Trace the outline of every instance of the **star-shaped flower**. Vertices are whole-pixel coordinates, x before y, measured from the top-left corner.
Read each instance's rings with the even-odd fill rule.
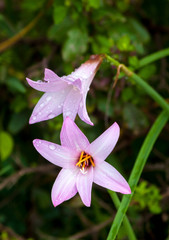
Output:
[[[91,196],[92,184],[93,182],[101,186],[109,189],[113,191],[120,192],[124,194],[130,194],[131,192],[129,185],[119,172],[113,167],[108,163],[104,161],[114,148],[119,137],[120,130],[118,125],[119,124],[115,123],[110,127],[101,135],[94,141],[90,144],[86,137],[72,120],[68,116],[64,121],[62,128],[60,137],[61,141],[61,146],[47,141],[36,139],[33,142],[34,146],[39,153],[45,158],[52,163],[62,168],[56,179],[52,189],[52,202],[55,207],[65,201],[71,198],[78,192],[84,204],[89,207],[91,203]]]
[[[67,116],[74,120],[77,114],[77,113],[82,120],[88,124],[93,125],[88,115],[86,108],[86,97],[91,83],[102,61],[102,55],[92,55],[89,60],[84,63],[77,69],[69,75],[67,76],[60,77],[52,71],[48,69],[45,69],[44,81],[38,80],[40,81],[33,81],[28,78],[26,78],[29,85],[35,89],[40,91],[45,92],[35,107],[29,121],[30,124],[50,119],[55,117],[59,115],[63,112],[63,118],[65,119]]]

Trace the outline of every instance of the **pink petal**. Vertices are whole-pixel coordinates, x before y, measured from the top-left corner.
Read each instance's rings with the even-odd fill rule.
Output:
[[[62,80],[61,79],[61,78],[51,70],[46,68],[45,69],[44,80],[46,81],[53,82],[54,80],[54,82]]]
[[[31,79],[27,78],[26,79],[27,81],[30,86],[35,89],[39,91],[46,92],[58,92],[62,90],[67,87],[67,83],[63,81],[59,80],[61,81],[44,82],[46,81],[32,81]]]
[[[65,168],[76,168],[76,166],[75,166],[79,156],[79,153],[77,152],[62,146],[55,144],[54,143],[38,139],[33,140],[33,144],[37,151],[46,159],[50,162],[60,167]]]
[[[85,173],[84,175],[83,173],[79,171],[78,175],[77,176],[76,183],[77,189],[82,200],[84,204],[88,207],[90,207],[91,203],[91,194],[93,179],[93,167],[90,167],[87,171],[86,175]]]
[[[81,101],[79,105],[78,114],[82,121],[87,122],[85,123],[89,124],[93,126],[94,125],[91,121],[88,115],[86,108],[86,97],[83,96]]]
[[[58,175],[56,179],[52,188],[52,192],[51,195],[53,204],[55,207],[57,206],[63,202],[73,197],[77,192],[76,184],[76,179],[77,171],[73,171],[69,169],[62,169]]]
[[[74,89],[74,88],[69,92],[68,96],[67,96],[63,106],[63,118],[65,119],[67,117],[71,118],[74,122],[74,120],[76,116],[78,111],[79,105],[81,99],[81,95],[78,89]]]
[[[90,144],[87,138],[86,137],[72,120],[68,117],[64,120],[62,127],[60,137],[62,146],[69,147],[67,148],[73,149],[78,151],[82,151]]]
[[[97,162],[99,163],[105,160],[110,153],[111,153],[115,146],[119,137],[120,131],[118,124],[116,122],[110,127],[101,135],[94,141],[90,144],[86,150],[87,153],[91,155],[94,159],[97,164]]]
[[[65,99],[67,95],[70,90],[70,87],[67,87],[59,93],[46,93],[41,97],[39,101],[36,105],[30,118],[29,122],[30,124],[46,120],[51,119],[57,116],[62,113],[63,109],[63,104]]]
[[[124,194],[130,194],[131,192],[130,188],[127,182],[119,172],[107,162],[103,162],[103,163],[97,165],[94,169],[94,183],[95,183],[103,187],[111,190],[116,192],[120,192]]]

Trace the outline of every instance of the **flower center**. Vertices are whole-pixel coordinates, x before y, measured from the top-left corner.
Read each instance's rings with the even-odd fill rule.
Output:
[[[87,172],[86,169],[92,165],[93,167],[95,166],[94,161],[92,157],[93,156],[91,156],[83,151],[82,151],[79,159],[77,163],[76,162],[76,166],[77,166],[79,167],[81,172],[84,174],[88,173]]]

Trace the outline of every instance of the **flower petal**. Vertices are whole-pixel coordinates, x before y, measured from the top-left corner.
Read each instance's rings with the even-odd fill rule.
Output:
[[[70,87],[67,87],[59,93],[46,93],[41,97],[39,101],[36,105],[33,111],[29,121],[30,124],[46,120],[51,119],[57,116],[62,113],[63,109],[63,104],[65,99],[67,95],[70,90]]]
[[[30,86],[35,89],[39,91],[46,92],[58,92],[62,90],[67,87],[67,83],[63,81],[59,80],[61,81],[55,81],[57,82],[53,81],[51,82],[39,81],[41,80],[37,81],[34,81],[30,80],[32,79],[26,78],[27,81]]]
[[[51,195],[53,204],[55,207],[57,206],[63,202],[73,197],[77,192],[76,184],[76,179],[77,171],[73,171],[69,169],[62,169],[58,175],[56,179],[52,188],[52,192]]]
[[[99,163],[105,160],[110,153],[111,153],[115,146],[119,137],[120,131],[118,124],[116,122],[110,127],[101,135],[94,141],[90,144],[86,150],[87,153],[91,155],[94,159],[97,164],[97,162]]]
[[[83,173],[79,171],[78,175],[77,176],[76,183],[77,189],[82,200],[84,204],[88,207],[90,207],[91,203],[91,194],[93,179],[93,167],[90,167],[87,171],[86,175],[85,173],[84,175]]]
[[[130,188],[127,182],[119,172],[107,162],[103,162],[103,163],[97,165],[94,169],[94,183],[95,183],[103,187],[111,190],[116,192],[120,192],[124,194],[130,194],[131,192]]]
[[[87,138],[86,137],[73,121],[68,117],[64,120],[62,127],[60,137],[61,141],[61,145],[78,151],[82,151],[90,144]]]
[[[74,89],[74,88],[69,92],[68,96],[67,96],[63,106],[63,118],[65,119],[67,117],[71,118],[74,122],[74,120],[76,116],[78,111],[79,105],[81,99],[81,95],[78,89]]]
[[[54,82],[59,81],[62,79],[58,76],[58,75],[51,70],[47,68],[45,68],[44,80],[47,81],[51,82],[56,81]]]
[[[80,78],[82,82],[85,86],[85,89],[88,89],[101,63],[103,59],[101,55],[92,55],[89,60],[84,63],[78,68],[68,76],[72,76],[71,77],[76,79]]]
[[[79,156],[79,153],[77,152],[62,146],[55,144],[54,143],[38,139],[33,140],[33,144],[37,151],[46,159],[50,162],[60,167],[65,168],[76,168],[76,163]]]
[[[85,123],[89,124],[93,126],[94,125],[91,121],[88,115],[86,108],[86,97],[83,96],[81,101],[79,105],[78,114],[82,121],[87,122]]]

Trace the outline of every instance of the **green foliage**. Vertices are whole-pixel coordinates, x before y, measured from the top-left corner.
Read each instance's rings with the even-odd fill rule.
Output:
[[[54,10],[53,16],[54,20],[54,23],[57,24],[61,23],[64,19],[66,16],[67,12],[67,8],[65,6],[61,6],[55,5]]]
[[[7,132],[3,131],[0,131],[0,158],[1,160],[5,160],[12,152],[14,144],[12,136]]]
[[[67,61],[73,60],[75,58],[79,55],[81,55],[87,50],[88,38],[87,32],[84,29],[83,31],[77,28],[73,28],[75,29],[71,29],[68,33],[68,38],[63,47],[62,54],[64,60]]]
[[[160,192],[158,188],[158,187],[152,184],[151,185],[146,181],[142,181],[136,188],[135,193],[133,197],[133,201],[136,205],[139,210],[142,210],[148,208],[150,212],[154,214],[158,214],[162,212],[162,210],[160,206],[160,202],[162,198],[161,194],[160,196]]]

